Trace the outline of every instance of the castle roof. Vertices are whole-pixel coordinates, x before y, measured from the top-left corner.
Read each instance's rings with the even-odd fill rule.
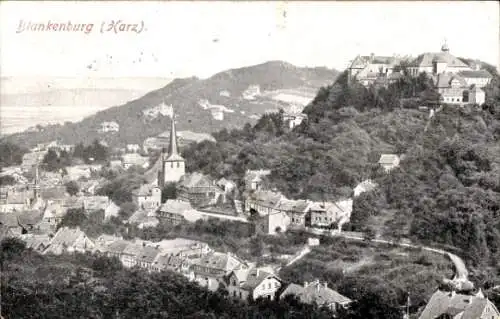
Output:
[[[465,71],[462,71],[458,73],[461,76],[465,78],[492,78],[492,75],[486,70],[470,70]]]
[[[416,67],[432,67],[433,63],[436,59],[440,62],[446,62],[448,67],[468,67],[468,65],[448,52],[438,52],[436,53],[428,52],[420,55],[412,61],[410,65]]]

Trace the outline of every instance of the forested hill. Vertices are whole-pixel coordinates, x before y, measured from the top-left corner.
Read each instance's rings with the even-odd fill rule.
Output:
[[[336,70],[324,68],[303,68],[279,61],[272,61],[263,64],[221,72],[207,79],[189,78],[177,79],[160,89],[151,92],[138,99],[119,106],[104,110],[77,123],[70,123],[45,127],[39,132],[23,132],[6,137],[5,140],[10,141],[22,146],[31,146],[44,142],[59,140],[63,143],[74,144],[80,142],[89,143],[95,139],[104,140],[110,145],[122,145],[128,143],[142,143],[145,139],[169,130],[170,124],[170,116],[163,114],[154,114],[154,109],[164,101],[166,105],[172,105],[175,110],[178,130],[187,130],[204,133],[214,132],[224,128],[240,128],[246,122],[254,123],[266,111],[272,109],[276,110],[287,105],[275,98],[281,90],[286,90],[288,95],[305,96],[312,99],[320,87],[332,83],[338,74]],[[116,121],[120,126],[120,132],[98,133],[99,124],[106,121]],[[260,90],[251,100],[243,98],[244,92],[251,86],[258,86]],[[214,109],[223,110],[224,120],[216,120],[210,112]],[[149,116],[143,112],[149,110]]]
[[[419,242],[428,242],[454,246],[471,263],[499,284],[500,253],[500,82],[496,72],[492,83],[486,88],[487,100],[483,108],[446,105],[429,121],[429,111],[400,107],[404,99],[411,99],[414,86],[417,95],[418,105],[434,94],[431,83],[424,75],[415,80],[407,76],[386,89],[365,88],[361,86],[347,86],[345,74],[339,77],[335,84],[321,89],[314,101],[306,109],[310,119],[291,132],[285,131],[280,115],[266,115],[254,126],[246,125],[243,130],[223,131],[215,135],[217,143],[205,142],[188,148],[183,152],[190,170],[200,170],[213,175],[241,179],[246,169],[267,168],[273,170],[267,183],[290,197],[318,200],[352,196],[351,189],[360,181],[371,177],[380,185],[377,190],[355,199],[351,227],[357,230],[371,230],[385,236],[410,237]],[[400,167],[388,175],[384,174],[377,163],[381,153],[396,153],[403,156]]]

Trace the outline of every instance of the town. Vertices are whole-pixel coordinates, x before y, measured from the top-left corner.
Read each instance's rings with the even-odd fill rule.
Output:
[[[171,119],[169,131],[146,139],[142,145],[136,144],[115,147],[105,142],[105,136],[126,129],[119,122],[101,122],[97,130],[104,137],[90,145],[70,145],[57,140],[40,144],[23,154],[19,164],[3,167],[1,172],[0,213],[1,238],[19,238],[30,249],[44,255],[89,254],[118,259],[125,268],[139,268],[146,272],[173,271],[213,292],[224,290],[229,297],[245,301],[262,299],[277,300],[293,294],[303,302],[327,307],[334,313],[348,308],[356,301],[354,296],[339,294],[322,277],[303,282],[283,280],[280,275],[283,270],[296,264],[330,240],[343,240],[360,244],[398,247],[409,252],[426,252],[433,256],[445,256],[453,266],[455,275],[442,281],[452,288],[449,292],[440,287],[428,298],[425,306],[412,310],[412,318],[500,318],[500,313],[493,302],[484,295],[480,287],[468,279],[467,268],[458,253],[432,244],[414,243],[407,238],[389,238],[374,232],[352,228],[353,206],[359,197],[378,190],[379,186],[370,175],[354,185],[348,185],[349,191],[333,200],[312,200],[308,198],[288,198],[271,182],[274,172],[270,167],[246,168],[238,180],[189,169],[190,160],[182,151],[190,145],[205,142],[218,143],[212,135],[176,130],[176,106],[163,103],[145,112],[147,116],[167,116]],[[435,97],[400,98],[399,108],[412,108],[417,114],[424,114],[427,129],[437,114],[452,109],[480,109],[486,102],[485,87],[491,84],[494,77],[479,61],[465,62],[453,54],[445,42],[439,51],[423,53],[417,57],[397,56],[358,55],[350,63],[344,74],[348,85],[382,90],[395,85],[404,77],[430,80]],[[221,246],[215,246],[194,231],[179,231],[205,225],[244,229],[245,236],[257,239],[300,235],[303,241],[297,244],[294,251],[287,254],[269,253],[267,257],[258,253],[240,256]],[[278,92],[289,101],[287,107],[280,111],[267,112],[266,116],[280,116],[285,131],[292,132],[309,121],[304,109],[311,101],[299,103],[292,96],[297,92]],[[391,176],[408,156],[404,151],[391,153],[380,151],[372,163],[380,176]],[[243,95],[246,99],[263,94],[256,85],[250,85]],[[410,317],[410,301],[401,304],[401,316]],[[214,119],[223,119],[223,112],[217,106],[212,113]],[[168,229],[168,233],[161,233],[162,226]],[[207,101],[204,106],[214,108]]]

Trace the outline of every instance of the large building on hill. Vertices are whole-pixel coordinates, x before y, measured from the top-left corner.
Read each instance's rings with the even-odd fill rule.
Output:
[[[178,148],[177,141],[177,137],[175,123],[175,118],[173,115],[172,119],[170,139],[168,152],[166,155],[163,151],[161,155],[162,159],[162,166],[158,178],[158,184],[162,189],[167,183],[178,182],[185,174],[185,161],[179,153]]]
[[[415,76],[423,72],[430,74],[450,73],[455,74],[464,71],[472,71],[471,67],[460,59],[452,55],[447,44],[446,43],[442,45],[440,52],[427,52],[420,55],[411,62],[408,68],[410,75]]]
[[[401,58],[394,56],[377,56],[372,53],[370,56],[364,56],[358,55],[350,64],[348,68],[348,79],[349,83],[356,81],[366,86],[374,84],[378,81],[383,80],[389,81],[397,78],[392,74],[399,74],[393,70],[400,64]]]

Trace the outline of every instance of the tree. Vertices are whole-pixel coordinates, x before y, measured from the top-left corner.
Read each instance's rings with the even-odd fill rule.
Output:
[[[71,195],[72,196],[77,195],[79,191],[79,185],[74,181],[70,181],[65,184],[65,185],[67,193]]]
[[[14,257],[19,255],[22,253],[26,246],[25,242],[17,238],[6,238],[1,241],[0,246],[0,264],[3,266],[4,262],[8,261]]]
[[[167,183],[164,187],[162,191],[162,197],[161,199],[162,203],[167,201],[169,199],[175,199],[177,198],[177,194],[176,183]]]

